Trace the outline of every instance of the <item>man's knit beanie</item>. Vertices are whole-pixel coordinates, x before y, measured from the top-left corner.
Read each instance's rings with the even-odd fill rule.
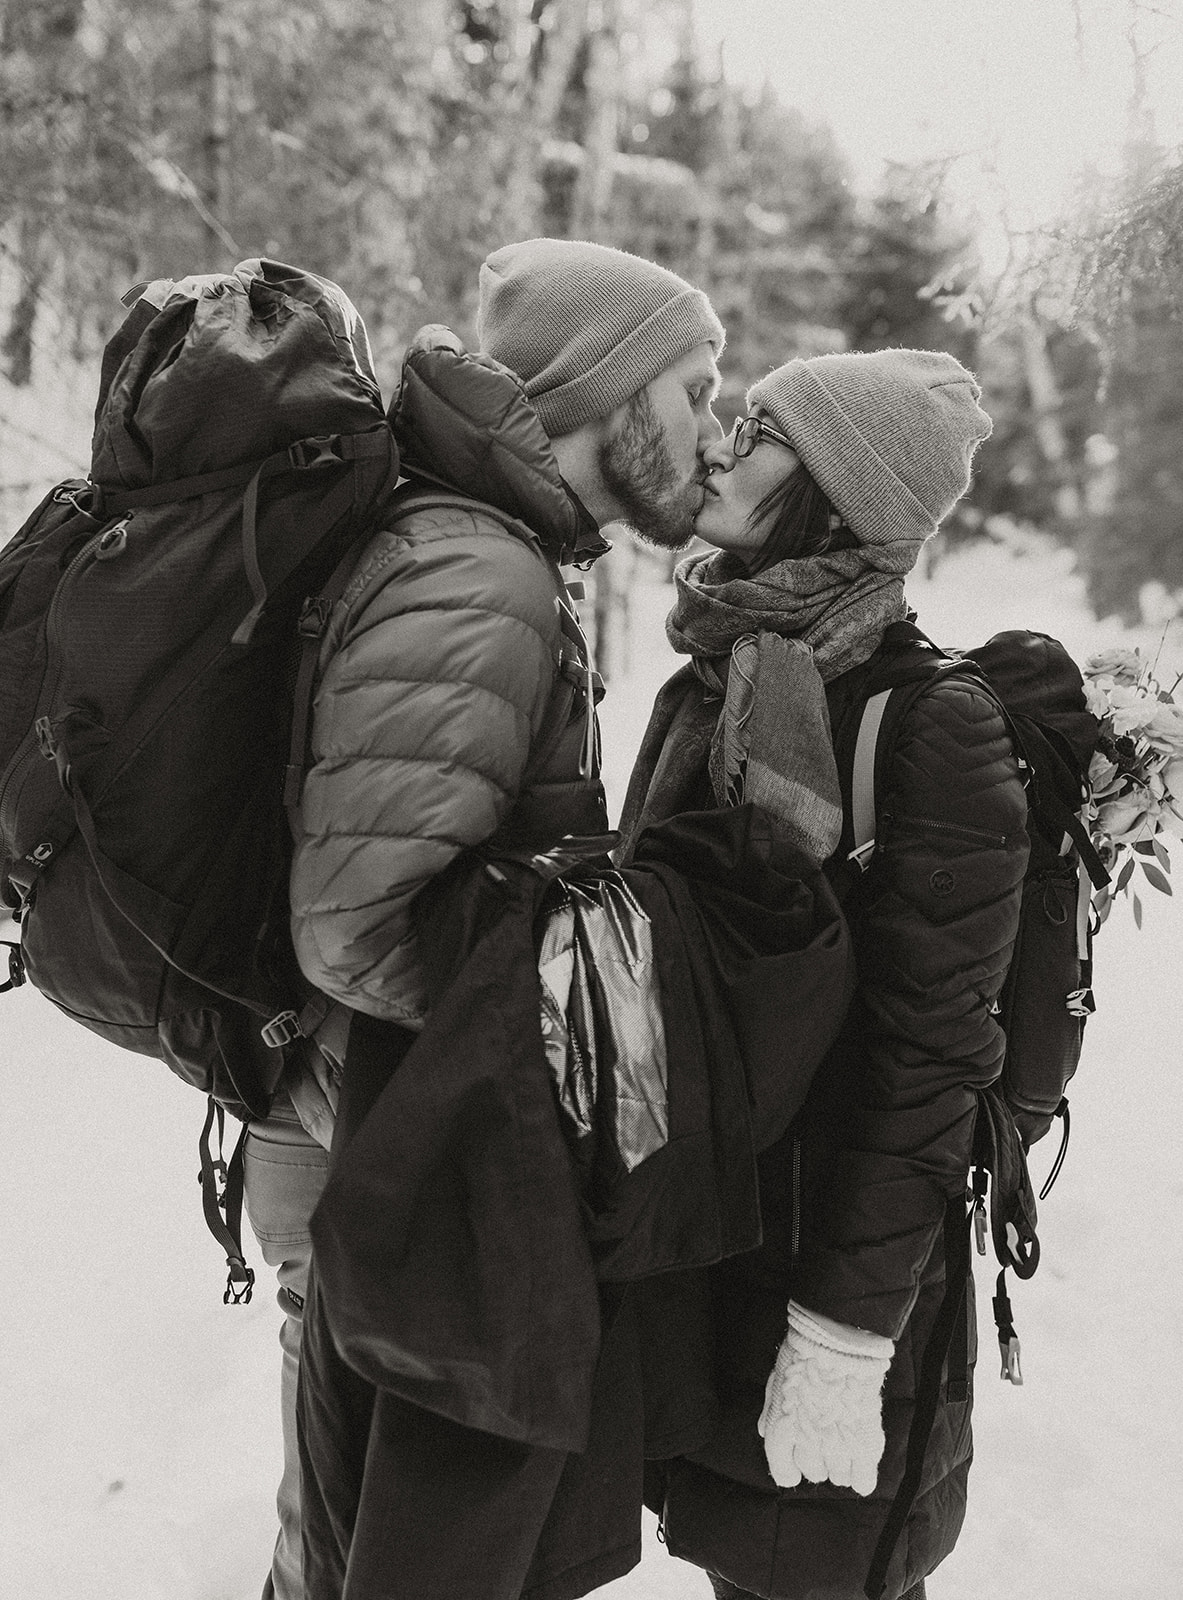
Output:
[[[790,360],[748,391],[747,406],[763,408],[789,439],[810,473],[862,543],[883,546],[900,541],[921,542],[930,536],[968,487],[973,451],[991,433],[992,421],[978,403],[981,391],[972,374],[947,353],[901,349]]]
[[[698,344],[709,341],[718,355],[724,345],[724,331],[705,294],[675,274],[639,256],[589,242],[543,238],[507,245],[491,253],[480,269],[477,329],[480,348],[519,376],[549,436],[558,437],[612,412]]]

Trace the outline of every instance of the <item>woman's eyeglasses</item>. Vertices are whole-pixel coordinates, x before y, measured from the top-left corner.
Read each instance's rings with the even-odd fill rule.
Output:
[[[765,438],[792,449],[794,448],[791,440],[755,415],[749,415],[735,419],[731,437],[731,448],[735,459],[742,459],[750,455],[761,438]]]

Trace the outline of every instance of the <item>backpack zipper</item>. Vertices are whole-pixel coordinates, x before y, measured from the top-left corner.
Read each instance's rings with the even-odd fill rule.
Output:
[[[44,746],[38,728],[52,704],[60,680],[61,670],[57,623],[63,592],[70,581],[77,576],[81,564],[96,551],[106,535],[117,528],[125,532],[131,514],[120,519],[113,528],[103,527],[96,531],[73,557],[56,586],[45,620],[46,660],[45,671],[35,708],[33,723],[17,748],[8,767],[0,778],[0,820],[4,815],[4,804],[11,790],[15,793],[17,803],[24,783],[17,786],[17,777],[35,765],[33,758],[42,756]]]
[[[47,650],[46,683],[38,702],[37,710],[48,712],[56,693],[62,670],[61,653],[58,647],[60,636],[58,624],[68,586],[80,576],[83,565],[102,557],[103,552],[118,553],[126,543],[126,531],[133,513],[128,513],[114,523],[99,529],[71,561],[56,588],[46,617],[45,632]],[[38,722],[44,722],[42,715],[35,718],[34,733]]]

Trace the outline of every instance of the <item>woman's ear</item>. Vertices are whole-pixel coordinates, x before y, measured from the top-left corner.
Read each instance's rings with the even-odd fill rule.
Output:
[[[844,522],[839,514],[833,513],[830,519],[830,530],[826,550],[835,551],[857,548],[859,542],[857,537],[847,523]]]

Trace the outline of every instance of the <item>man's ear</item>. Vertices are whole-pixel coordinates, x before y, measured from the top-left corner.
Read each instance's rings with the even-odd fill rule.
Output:
[[[604,523],[620,515],[620,509],[604,483],[599,463],[601,446],[609,431],[613,414],[607,418],[593,419],[572,432],[551,438],[552,448],[562,476],[575,492],[597,522]]]

